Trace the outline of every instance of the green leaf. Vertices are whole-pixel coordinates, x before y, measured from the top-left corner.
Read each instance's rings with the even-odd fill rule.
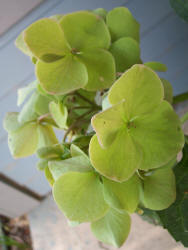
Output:
[[[69,220],[83,222],[93,221],[98,219],[104,216],[108,209],[108,205],[104,201],[102,189],[101,185],[99,178],[95,173],[91,172],[85,173],[73,172],[69,172],[62,175],[55,183],[53,187],[53,195],[56,202],[59,207],[64,213]]]
[[[63,128],[67,128],[66,122],[67,123],[68,112],[66,106],[61,102],[55,103],[57,102],[51,102],[49,105],[49,107],[50,113],[52,117],[58,126],[58,127]]]
[[[183,151],[183,156],[182,160],[178,163],[174,169],[174,171],[176,178],[176,183],[177,197],[175,203],[173,203],[170,207],[166,209],[161,211],[157,211],[158,216],[159,215],[164,227],[165,228],[166,228],[176,241],[181,241],[182,244],[186,247],[188,247],[188,240],[187,219],[188,203],[187,205],[188,196],[187,192],[188,188],[188,144],[185,144]]]
[[[25,54],[31,57],[32,57],[32,53],[29,49],[27,45],[24,40],[24,32],[23,30],[17,38],[15,42],[16,47],[19,49]]]
[[[42,147],[37,150],[37,156],[42,159],[49,159],[47,160],[52,159],[61,158],[61,156],[62,156],[64,152],[63,147],[59,144],[54,144],[56,145]]]
[[[135,64],[141,62],[140,57],[140,49],[139,44],[137,41],[130,37],[122,37],[113,43],[110,48],[110,52],[111,52],[115,59],[116,67],[116,71],[119,72],[123,72]]]
[[[114,245],[112,246],[118,247],[122,246],[128,236],[130,231],[131,221],[129,214],[125,211],[123,213],[119,213],[119,212],[111,208],[110,208],[106,215],[102,218],[97,221],[93,222],[91,225],[91,229],[95,236],[101,241],[107,244]]]
[[[167,66],[166,65],[159,62],[151,61],[153,62],[148,62],[144,63],[144,65],[150,68],[155,71],[164,72],[168,71],[167,70]]]
[[[49,55],[62,56],[70,52],[70,48],[66,40],[65,39],[63,31],[60,26],[55,20],[49,18],[45,18],[40,20],[39,20],[29,26],[24,32],[24,40],[30,50],[34,56],[38,57],[36,58],[44,59],[44,56]]]
[[[51,126],[49,125],[45,125],[39,124],[37,130],[38,128],[38,144],[37,149],[47,146],[51,146],[55,144],[58,144],[58,141],[54,132]]]
[[[168,81],[165,79],[161,78],[162,84],[163,82],[164,92],[164,100],[168,101],[171,105],[173,102],[173,90],[172,86],[169,81]]]
[[[161,102],[164,96],[164,92],[161,80],[159,78],[156,73],[147,67],[143,65],[134,65],[128,70],[114,83],[109,92],[108,98],[111,104],[115,104],[120,102],[121,100],[125,100],[127,105],[127,114],[129,119],[145,113],[152,112]]]
[[[188,2],[185,0],[170,0],[170,3],[172,7],[181,18],[183,18],[187,23],[188,21]]]
[[[36,152],[38,140],[37,128],[37,124],[35,123],[27,123],[15,131],[13,131],[8,134],[8,143],[10,151],[14,158],[17,158],[26,157],[31,155]]]
[[[112,40],[114,41],[120,38],[125,37],[131,37],[137,41],[139,42],[139,30],[140,26],[139,24],[134,18],[131,13],[127,8],[123,7],[118,7],[108,12],[108,13],[106,17],[106,21],[111,34]]]
[[[78,52],[82,51],[86,49],[101,48],[108,49],[110,44],[110,35],[107,27],[103,20],[98,16],[92,13],[93,12],[83,11],[78,11],[80,12],[76,12],[69,14],[65,15],[60,21],[60,25],[62,28],[64,32],[66,38],[69,43],[74,51]]]
[[[115,64],[113,56],[112,56],[109,52],[102,49],[97,49],[93,50],[88,50],[83,52],[82,54],[78,55],[78,57],[85,66],[86,66],[88,74],[88,83],[83,88],[89,91],[103,90],[101,89],[109,88],[115,80]]]
[[[35,111],[34,106],[35,108],[35,104],[38,98],[38,93],[36,92],[34,92],[29,99],[24,105],[21,110],[18,116],[18,121],[21,123],[29,122],[30,121],[34,121],[36,120],[38,116],[36,112]]]
[[[106,177],[110,179],[115,181],[122,182],[127,180],[135,173],[136,169],[140,166],[141,156],[141,151],[139,145],[136,144],[134,140],[127,132],[122,130],[117,135],[115,140],[112,145],[107,148],[103,149],[99,143],[96,135],[93,136],[90,142],[89,149],[89,153],[91,162],[95,169],[100,173]]]
[[[131,213],[135,212],[136,209],[138,205],[139,199],[139,198],[140,181],[137,175],[135,174],[127,181],[121,183],[115,182],[105,178],[103,178],[104,191],[104,197],[105,201],[109,204],[109,206],[114,208],[120,210],[120,211],[125,210]]]
[[[157,168],[167,163],[178,154],[178,153],[182,148],[184,144],[184,137],[183,132],[181,128],[180,122],[178,117],[169,103],[164,100],[153,112],[145,115],[141,116],[134,120],[134,124],[135,128],[131,130],[131,134],[135,139],[135,141],[141,145],[143,152],[143,157],[140,168],[141,169],[145,170],[153,168]]]
[[[18,114],[20,113],[16,112],[8,112],[8,114],[7,112],[3,121],[3,125],[4,129],[8,132],[12,132],[15,131],[21,127],[21,125],[18,121]]]
[[[58,160],[50,161],[49,164],[49,168],[52,174],[54,179],[56,180],[65,173],[68,172],[88,172],[93,171],[93,170],[90,163],[88,159],[87,159],[83,156],[77,156],[75,157],[63,160]]]
[[[22,103],[23,105],[23,103],[28,96],[37,86],[37,81],[34,81],[32,82],[25,87],[21,88],[18,89],[18,95],[17,104],[19,107]]]
[[[87,71],[85,65],[78,61],[75,57],[71,55],[68,55],[63,58],[57,61],[51,63],[47,63],[40,61],[37,62],[36,67],[36,73],[41,85],[48,93],[60,95],[65,94],[85,86],[87,84],[88,80],[88,76]]]
[[[98,15],[99,16],[104,19],[104,22],[106,20],[106,16],[108,12],[106,12],[108,11],[103,8],[96,8],[98,9],[94,9],[93,12],[94,13]]]
[[[92,118],[91,122],[92,126],[96,132],[99,142],[100,143],[102,147],[107,147],[111,145],[111,144],[116,138],[120,130],[124,129],[125,131],[127,130],[126,125],[128,121],[126,115],[126,102],[122,102],[118,104],[111,107],[106,110],[99,113],[92,117]]]
[[[175,177],[173,171],[170,169],[158,169],[151,175],[144,178],[143,185],[144,199],[143,204],[144,202],[145,207],[154,210],[162,210],[169,207],[175,200],[176,196],[176,190]]]

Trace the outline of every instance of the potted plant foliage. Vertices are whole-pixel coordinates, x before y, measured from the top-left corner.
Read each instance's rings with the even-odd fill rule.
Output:
[[[188,148],[181,126],[187,120],[187,114],[180,120],[173,109],[173,96],[171,84],[165,79],[160,79],[155,71],[167,71],[166,66],[158,62],[142,62],[140,57],[139,34],[139,24],[127,8],[119,7],[108,12],[103,9],[97,9],[93,11],[81,11],[63,15],[58,15],[36,21],[23,31],[16,40],[16,46],[24,53],[30,57],[35,66],[36,80],[25,87],[18,90],[18,106],[23,105],[19,113],[15,112],[8,113],[4,120],[4,126],[8,133],[8,145],[14,158],[26,157],[36,153],[39,158],[38,169],[43,171],[52,188],[54,198],[58,206],[67,218],[70,224],[75,225],[85,222],[90,222],[92,232],[102,242],[119,247],[124,243],[129,234],[131,223],[130,214],[136,212],[152,219],[169,230],[173,237],[188,247],[187,201],[188,193],[187,181],[188,177]],[[58,140],[53,129],[62,130],[62,138]],[[183,159],[177,164],[177,155],[183,148]]]

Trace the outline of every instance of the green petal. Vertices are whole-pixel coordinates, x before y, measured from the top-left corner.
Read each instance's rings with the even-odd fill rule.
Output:
[[[70,51],[69,46],[66,41],[62,30],[60,26],[55,20],[49,18],[45,18],[40,20],[39,20],[32,24],[25,30],[24,34],[24,38],[25,42],[32,53],[38,58],[42,59],[46,55],[58,55],[62,56],[66,54]]]
[[[48,166],[47,166],[44,171],[45,171],[45,176],[51,186],[53,186],[54,182],[53,176],[52,175],[50,171]]]
[[[60,22],[60,26],[61,26],[64,32],[66,38],[69,43],[74,50],[78,52],[84,50],[84,49],[97,48],[103,48],[107,49],[109,47],[110,43],[110,35],[106,25],[104,21],[100,17],[96,15],[91,12],[85,11],[78,11],[80,12],[76,12],[63,16],[63,17]]]
[[[18,95],[17,104],[19,107],[22,103],[23,105],[23,103],[28,96],[37,86],[37,81],[34,81],[32,82],[25,87],[21,88],[18,89]]]
[[[37,150],[37,156],[42,159],[46,159],[48,160],[55,159],[59,158],[59,160],[62,156],[64,152],[63,147],[59,144],[54,144],[56,145],[42,147]]]
[[[131,213],[135,212],[136,209],[138,205],[139,199],[140,181],[137,175],[135,174],[127,181],[121,183],[115,182],[105,178],[103,178],[104,192],[104,197],[105,201],[109,204],[109,206],[114,208],[120,210],[120,211],[125,210]]]
[[[21,125],[18,121],[18,114],[20,113],[16,112],[8,112],[8,114],[7,112],[3,121],[3,125],[4,129],[8,132],[12,132],[15,131],[21,127]]]
[[[36,69],[36,73],[41,85],[47,92],[51,94],[55,94],[59,95],[68,93],[72,91],[80,88],[85,86],[86,85],[88,81],[88,77],[87,70],[84,64],[83,64],[77,60],[78,59],[73,56],[69,55],[57,61],[51,63],[47,63],[40,61],[37,62]]]
[[[165,79],[161,78],[162,84],[163,82],[164,92],[164,100],[168,101],[171,105],[173,102],[173,90],[172,86],[169,81],[168,81]]]
[[[38,116],[34,109],[36,101],[37,101],[39,94],[36,92],[35,91],[24,105],[18,116],[18,121],[21,123],[23,123],[36,120]]]
[[[127,104],[127,115],[129,115],[129,119],[137,116],[151,111],[158,106],[161,102],[164,96],[164,92],[161,80],[159,78],[156,73],[147,67],[142,65],[134,65],[121,76],[115,83],[111,88],[109,92],[109,99],[110,103],[115,104],[119,102],[124,99]]]
[[[138,118],[134,122],[135,129],[131,130],[131,134],[135,139],[139,143],[143,150],[143,158],[140,169],[144,169],[145,170],[153,168],[157,168],[167,163],[178,154],[178,153],[182,148],[184,144],[184,137],[178,117],[174,111],[169,103],[164,101],[151,113]]]
[[[72,221],[87,222],[96,220],[104,216],[108,209],[108,207],[104,200],[103,195],[101,184],[99,178],[96,174],[91,172],[87,173],[69,172],[60,177],[55,183],[53,189],[53,195],[56,202],[59,207],[64,213],[67,218]]]
[[[51,126],[47,125],[39,125],[38,128],[38,138],[39,136],[38,143],[38,147],[37,147],[38,149],[42,147],[49,146],[51,146],[55,144],[58,144],[58,141],[54,132]]]
[[[92,126],[96,132],[99,141],[101,145],[101,146],[106,147],[110,146],[113,141],[115,140],[117,135],[121,129],[125,129],[126,132],[127,128],[126,127],[127,119],[125,111],[125,102],[122,102],[118,104],[111,107],[106,110],[99,113],[94,116],[93,117],[91,121]]]
[[[157,170],[150,176],[145,177],[144,181],[143,182],[143,188],[144,194],[143,192],[144,198],[144,204],[147,208],[155,210],[162,210],[167,208],[175,201],[176,195],[176,190],[175,177],[173,171],[170,169],[159,169],[161,170]]]
[[[88,155],[87,155],[77,146],[73,144],[72,143],[70,148],[71,154],[72,157],[82,156],[89,162],[90,162],[89,159]]]
[[[166,72],[167,70],[167,66],[166,65],[159,62],[147,62],[145,63],[144,64],[144,65],[150,67],[152,70],[162,72]]]
[[[114,41],[120,38],[125,37],[131,37],[139,42],[139,30],[140,26],[139,24],[134,18],[131,13],[127,8],[123,7],[118,7],[108,12],[108,13],[106,17],[106,21],[110,31],[113,42]]]
[[[26,157],[31,155],[36,152],[38,140],[37,127],[36,123],[27,123],[20,128],[15,131],[10,132],[8,136],[8,144],[12,155],[16,158]]]
[[[112,44],[110,48],[110,52],[111,52],[115,59],[116,65],[116,71],[119,72],[123,72],[132,66],[137,63],[140,63],[140,49],[139,45],[137,41],[130,37],[124,37],[119,39]]]
[[[104,19],[104,22],[106,20],[106,16],[108,12],[106,12],[108,11],[103,8],[96,8],[98,9],[94,9],[93,12],[94,13],[98,15],[99,16]]]
[[[95,236],[101,241],[107,244],[108,244],[112,245],[116,247],[120,247],[124,243],[128,236],[130,231],[131,221],[129,214],[125,211],[126,212],[121,213],[111,208],[104,217],[96,221],[91,224],[91,229]]]
[[[115,80],[115,64],[113,56],[107,51],[106,51],[102,49],[96,49],[94,50],[88,50],[79,55],[78,56],[78,57],[82,63],[83,62],[87,69],[88,75],[88,82],[86,86],[84,86],[84,89],[91,91],[101,90],[107,88],[109,88]]]
[[[25,54],[31,57],[33,56],[32,53],[27,46],[27,45],[24,40],[24,32],[23,30],[17,38],[15,42],[16,47],[19,49]]]
[[[140,166],[141,159],[141,152],[140,148],[129,135],[126,131],[120,131],[112,145],[107,148],[103,149],[99,143],[96,135],[93,136],[90,142],[89,149],[90,159],[92,164],[97,171],[106,177],[110,179],[115,181],[122,182],[127,180],[135,173],[136,169]]]
[[[49,113],[49,104],[51,100],[47,97],[39,94],[34,107],[35,111],[39,116],[44,115]]]
[[[50,113],[52,117],[60,129],[61,128],[67,128],[66,122],[67,123],[68,112],[66,106],[63,105],[62,102],[54,103],[56,102],[51,102],[49,105],[49,107]]]
[[[89,161],[83,156],[78,156],[76,157],[71,158],[64,160],[58,160],[50,161],[49,164],[49,168],[52,174],[54,179],[56,180],[65,173],[68,172],[88,172],[92,171],[91,165]]]

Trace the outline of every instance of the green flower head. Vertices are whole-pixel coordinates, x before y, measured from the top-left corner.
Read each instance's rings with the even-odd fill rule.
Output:
[[[92,120],[92,125],[96,133],[91,140],[89,149],[91,161],[96,170],[110,179],[121,182],[128,179],[139,169],[146,171],[149,169],[158,168],[170,161],[182,149],[184,142],[184,138],[178,117],[168,102],[164,100],[164,89],[161,81],[156,74],[149,68],[143,65],[135,65],[120,77],[111,88],[108,95],[109,102],[112,106],[104,111],[94,116]]]
[[[59,19],[51,18],[45,18],[37,21],[29,26],[17,40],[17,46],[19,47],[20,40],[25,43],[25,47],[21,46],[23,51],[37,59],[36,66],[36,74],[39,81],[42,86],[48,93],[62,95],[80,88],[84,88],[88,90],[94,91],[110,87],[115,79],[115,64],[114,59],[110,52],[107,51],[110,45],[111,39],[109,31],[104,21],[100,16],[88,11],[79,11],[63,16]]]

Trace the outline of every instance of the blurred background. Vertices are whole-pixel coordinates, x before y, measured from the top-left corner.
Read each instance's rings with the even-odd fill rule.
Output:
[[[15,47],[14,42],[19,33],[23,30],[30,24],[40,18],[84,9],[104,8],[108,10],[118,6],[126,6],[141,25],[141,57],[144,62],[151,61],[158,61],[167,65],[168,71],[159,75],[170,81],[173,86],[175,96],[188,90],[188,24],[179,17],[174,11],[170,5],[169,0],[68,0],[0,0],[0,84],[1,88],[0,95],[0,150],[1,154],[0,163],[0,213],[12,217],[18,216],[33,209],[40,204],[42,198],[48,194],[51,190],[42,173],[37,171],[36,166],[36,159],[34,156],[24,159],[14,160],[10,155],[7,143],[7,135],[2,126],[2,121],[6,112],[13,111],[18,111],[17,102],[17,89],[29,83],[35,79],[34,68],[29,58],[23,54]],[[50,249],[64,249],[69,250],[69,248],[52,248]],[[176,248],[164,248],[164,250],[174,249]],[[82,248],[70,248],[71,249],[84,249]],[[152,249],[163,249],[161,248],[149,248]],[[44,249],[42,248],[35,248],[40,250]],[[43,248],[46,250],[50,248]]]

